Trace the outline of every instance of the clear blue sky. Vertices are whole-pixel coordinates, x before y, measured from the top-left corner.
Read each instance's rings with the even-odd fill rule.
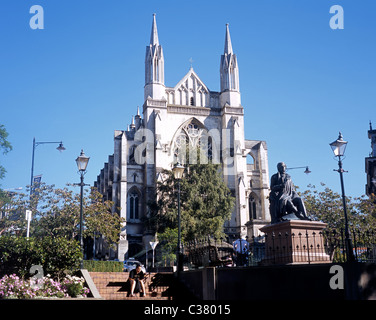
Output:
[[[211,91],[219,91],[219,61],[224,48],[225,24],[229,23],[233,48],[238,57],[242,102],[245,112],[246,139],[265,140],[268,147],[270,176],[275,172],[278,161],[285,161],[288,167],[309,166],[312,172],[309,176],[303,174],[304,169],[290,171],[294,182],[304,190],[309,183],[317,185],[322,181],[335,191],[340,192],[339,175],[332,170],[338,167],[328,144],[336,139],[340,130],[349,142],[344,162],[346,195],[357,196],[364,194],[366,179],[364,166],[365,158],[371,150],[367,132],[370,120],[376,125],[376,1],[311,0],[219,1],[126,1],[114,0],[104,1],[2,0],[0,24],[0,123],[6,126],[14,150],[4,156],[0,154],[0,162],[7,170],[6,178],[0,182],[3,188],[25,187],[30,181],[33,136],[38,141],[63,141],[67,151],[60,153],[55,149],[58,145],[41,145],[36,148],[34,174],[43,174],[42,181],[61,187],[68,183],[79,182],[75,161],[82,147],[90,159],[85,182],[92,184],[113,150],[114,129],[126,129],[137,109],[143,102],[145,46],[149,43],[153,12],[157,14],[159,38],[164,50],[165,64],[165,85],[174,86],[189,70],[191,56],[194,69]],[[344,30],[333,30],[329,27],[330,7],[338,3],[344,8]],[[29,25],[30,7],[36,3],[44,8],[44,30],[32,30]]]

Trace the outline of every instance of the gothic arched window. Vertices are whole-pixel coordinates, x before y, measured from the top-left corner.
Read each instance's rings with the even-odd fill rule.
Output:
[[[173,148],[174,152],[174,162],[177,162],[181,164],[193,163],[197,163],[197,158],[193,159],[190,157],[197,157],[197,150],[200,150],[201,155],[204,155],[206,159],[199,158],[201,163],[208,163],[203,161],[212,160],[212,139],[209,135],[205,127],[196,120],[194,119],[181,128],[175,139]]]
[[[256,201],[254,197],[255,196],[251,196],[253,195],[249,196],[249,220],[251,221],[257,219]]]
[[[135,153],[136,145],[132,145],[129,149],[129,154],[128,163],[131,164],[136,164],[135,157]]]
[[[157,56],[154,60],[154,79],[157,83],[158,82],[160,81],[159,76],[159,60]]]
[[[129,211],[128,218],[131,220],[135,220],[139,219],[139,203],[140,205],[139,197],[139,193],[135,190],[133,190],[129,193],[128,198],[128,205]]]

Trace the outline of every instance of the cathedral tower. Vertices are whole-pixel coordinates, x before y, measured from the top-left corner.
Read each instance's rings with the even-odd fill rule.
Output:
[[[144,98],[145,101],[149,96],[153,99],[160,100],[165,96],[164,73],[164,59],[162,46],[159,43],[157,27],[156,20],[156,16],[157,15],[153,14],[153,20],[150,40],[150,44],[146,47],[145,66],[145,77]]]
[[[225,45],[224,49],[224,53],[221,57],[220,70],[220,91],[221,89],[220,100],[222,108],[226,103],[231,106],[237,107],[241,105],[240,97],[239,84],[239,76],[238,65],[236,56],[233,52],[229,29],[229,25],[226,23]]]

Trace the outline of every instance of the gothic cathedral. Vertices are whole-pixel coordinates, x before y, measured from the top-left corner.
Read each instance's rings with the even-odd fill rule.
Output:
[[[212,160],[221,164],[224,179],[236,200],[231,219],[224,224],[224,231],[231,240],[259,235],[259,229],[270,222],[268,195],[269,189],[269,180],[267,147],[265,141],[246,140],[244,136],[244,109],[241,103],[241,95],[239,89],[239,68],[237,58],[233,51],[228,24],[226,26],[224,51],[220,58],[220,92],[211,91],[201,80],[192,67],[184,77],[173,87],[166,86],[165,81],[163,48],[159,41],[155,14],[153,17],[150,43],[146,46],[144,100],[141,114],[139,107],[127,130],[114,130],[114,154],[109,156],[94,185],[106,200],[114,200],[114,210],[126,220],[121,231],[117,252],[112,252],[109,258],[116,258],[122,261],[149,247],[149,242],[154,235],[147,234],[142,221],[148,214],[147,202],[155,198],[157,180],[162,179],[161,174],[162,169],[171,170],[176,162],[185,164],[182,155],[185,148],[206,147]],[[96,250],[98,255],[102,245],[97,238]]]

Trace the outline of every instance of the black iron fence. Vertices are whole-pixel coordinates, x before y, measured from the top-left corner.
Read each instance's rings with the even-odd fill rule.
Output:
[[[216,239],[212,237],[207,237],[186,243],[183,249],[185,265],[191,268],[195,268],[203,266],[216,266],[220,267],[241,266],[250,266],[297,263],[303,264],[320,263],[338,263],[347,261],[348,255],[345,248],[345,234],[343,230],[338,231],[334,230],[325,230],[322,232],[313,233],[309,235],[304,233],[292,234],[274,234],[235,240],[231,241],[228,239]],[[362,232],[358,230],[350,231],[353,254],[357,262],[371,262],[376,263],[376,233],[373,231]]]
[[[376,263],[376,233],[374,230],[362,231],[354,229],[350,231],[350,240],[352,248],[352,252],[354,257],[356,261],[361,262],[365,262]],[[326,241],[327,251],[331,258],[333,262],[343,262],[347,261],[349,255],[346,251],[345,238],[345,233],[343,229],[339,231],[333,230],[324,230],[324,233]]]

